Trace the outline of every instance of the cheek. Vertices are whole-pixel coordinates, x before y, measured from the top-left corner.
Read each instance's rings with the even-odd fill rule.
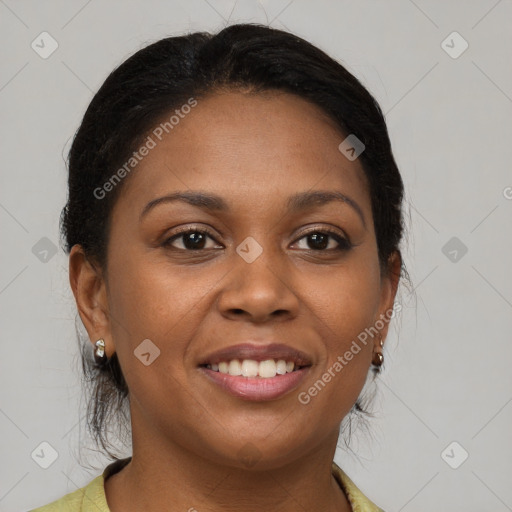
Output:
[[[302,390],[309,396],[304,396],[304,403],[309,400],[316,402],[317,411],[329,409],[329,404],[337,404],[334,414],[346,414],[358,397],[366,379],[371,362],[373,348],[372,329],[378,316],[380,281],[379,267],[370,261],[360,260],[351,266],[333,271],[329,278],[317,279],[313,281],[305,280],[309,284],[305,289],[310,311],[314,313],[313,317],[316,324],[316,330],[323,341],[324,356],[319,368],[317,378],[321,380],[315,387]]]
[[[353,257],[345,266],[332,269],[328,274],[309,276],[303,278],[304,288],[303,295],[306,299],[310,309],[314,312],[320,328],[324,328],[323,332],[330,353],[344,350],[344,346],[348,344],[362,332],[373,324],[377,318],[380,299],[380,275],[378,265],[370,258]]]
[[[191,340],[195,339],[209,309],[208,297],[219,283],[226,272],[225,268],[204,267],[202,271],[196,266],[184,266],[177,267],[159,255],[154,256],[133,251],[117,254],[112,259],[112,271],[109,271],[109,299],[112,316],[112,331],[117,353],[124,372],[139,372],[144,368],[134,354],[143,341],[148,339],[156,346],[155,353],[160,352],[157,364],[151,366],[155,373],[172,371],[172,376],[180,380],[186,379],[184,363]],[[164,382],[169,383],[164,375]]]
[[[164,410],[177,421],[179,414],[175,417],[176,411],[183,411],[187,406],[188,393],[184,393],[182,388],[187,379],[184,362],[190,342],[194,337],[205,313],[200,307],[208,292],[220,278],[207,271],[199,279],[197,269],[176,269],[166,262],[155,262],[146,256],[124,253],[123,257],[118,259],[109,275],[109,299],[112,321],[112,333],[118,358],[131,395],[134,399],[155,411]],[[146,360],[146,366],[143,354],[150,353]]]

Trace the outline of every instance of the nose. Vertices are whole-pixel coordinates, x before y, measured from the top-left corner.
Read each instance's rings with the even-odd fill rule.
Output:
[[[262,323],[273,320],[288,320],[296,317],[299,309],[299,300],[289,279],[289,273],[279,269],[276,263],[263,256],[265,252],[252,263],[248,263],[236,255],[235,267],[226,277],[223,288],[218,299],[218,307],[221,313],[225,318],[237,320],[243,319],[255,323]]]

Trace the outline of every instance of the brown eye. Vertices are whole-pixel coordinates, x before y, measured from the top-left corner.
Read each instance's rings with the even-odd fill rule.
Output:
[[[219,247],[213,237],[208,231],[195,228],[187,228],[165,240],[163,246],[169,246],[175,249],[193,251],[202,250]],[[216,243],[212,246],[206,247],[208,239],[209,239]],[[181,247],[177,247],[174,243],[181,242]]]
[[[350,249],[352,246],[350,242],[336,232],[328,230],[315,230],[305,234],[299,240],[306,240],[307,247],[303,247],[301,249],[317,251],[341,251]]]

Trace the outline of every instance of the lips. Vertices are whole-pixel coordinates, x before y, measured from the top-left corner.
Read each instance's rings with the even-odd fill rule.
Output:
[[[218,350],[206,356],[198,365],[203,366],[215,364],[225,361],[230,361],[236,359],[241,360],[253,360],[259,362],[271,359],[290,361],[294,362],[296,367],[312,366],[312,360],[308,355],[299,350],[283,344],[275,344],[259,345],[248,343],[244,343]]]
[[[300,385],[310,372],[312,364],[312,358],[300,350],[281,344],[274,344],[260,345],[249,343],[245,343],[218,350],[206,356],[198,366],[199,372],[211,383],[230,395],[243,400],[256,401],[263,401],[276,400],[290,393]]]
[[[233,376],[213,371],[204,367],[198,367],[199,372],[211,383],[227,394],[239,399],[247,401],[256,401],[260,402],[276,400],[288,395],[302,384],[308,375],[311,369],[310,367],[304,367],[298,370],[271,378],[248,378],[240,376]]]

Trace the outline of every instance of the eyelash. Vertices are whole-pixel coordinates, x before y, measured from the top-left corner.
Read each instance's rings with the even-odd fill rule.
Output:
[[[347,251],[353,247],[353,245],[348,239],[343,237],[335,230],[328,228],[314,228],[302,233],[300,237],[295,241],[298,241],[312,234],[321,234],[328,235],[334,239],[339,245],[336,249],[307,249],[308,251],[315,252],[342,252]],[[165,240],[162,245],[166,247],[170,246],[170,247],[179,251],[194,252],[199,252],[209,249],[199,249],[195,250],[185,249],[179,249],[172,247],[171,243],[187,234],[194,233],[198,233],[202,235],[206,235],[216,242],[215,238],[211,232],[203,228],[187,227],[178,230],[173,236]]]

